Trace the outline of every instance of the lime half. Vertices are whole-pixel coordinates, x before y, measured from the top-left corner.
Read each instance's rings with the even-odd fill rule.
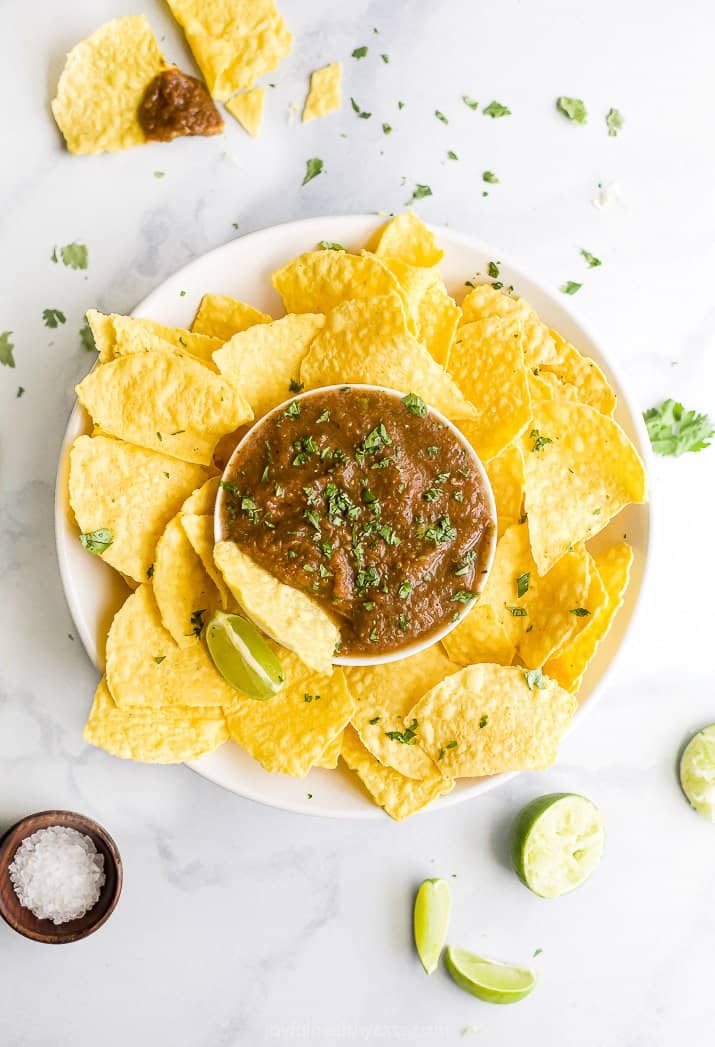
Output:
[[[437,967],[441,952],[445,942],[451,907],[449,885],[445,880],[436,878],[423,881],[417,893],[414,906],[413,921],[415,943],[418,954],[425,971],[429,976]]]
[[[683,752],[680,762],[680,780],[683,791],[693,808],[705,818],[715,822],[715,724],[704,728],[692,737]]]
[[[205,637],[209,652],[217,669],[229,684],[247,696],[259,700],[269,699],[284,687],[285,675],[279,660],[255,625],[241,616],[216,610],[206,626]]]
[[[497,1004],[506,1004],[516,1002],[527,996],[533,989],[538,978],[533,970],[514,966],[477,956],[465,950],[448,946],[445,956],[445,963],[452,978],[461,988],[484,1001]]]
[[[544,898],[555,898],[572,891],[588,878],[599,863],[603,851],[605,835],[602,815],[596,806],[585,797],[570,793],[553,793],[536,799],[523,808],[517,817],[513,827],[512,860],[516,873],[533,892]]]

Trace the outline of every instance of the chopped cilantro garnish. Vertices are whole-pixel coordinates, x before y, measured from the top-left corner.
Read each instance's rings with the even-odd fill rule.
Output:
[[[17,398],[21,398],[23,395],[25,391],[24,387],[20,386],[19,385],[17,390],[16,397]]]
[[[203,617],[207,612],[206,609],[201,609],[193,612],[190,618],[190,623],[192,627],[192,631],[195,636],[200,636],[204,626]]]
[[[55,329],[60,325],[66,323],[66,317],[64,313],[57,309],[45,308],[42,314],[44,325],[49,328]]]
[[[432,189],[427,185],[418,183],[415,188],[410,198],[407,202],[407,207],[414,202],[430,196],[432,195]]]
[[[353,50],[352,55],[353,58],[358,59],[364,58],[368,53],[368,46],[362,46]]]
[[[427,406],[422,398],[413,393],[409,393],[404,397],[402,398],[402,402],[409,412],[419,417],[425,417],[427,413]]]
[[[488,724],[488,716],[486,715],[482,715],[479,721],[479,728],[482,729]]]
[[[304,702],[309,703],[315,701],[320,700],[320,694],[316,694],[314,695],[305,691],[304,696]]]
[[[388,64],[390,60],[389,55],[385,53],[381,54],[382,61],[386,64]]]
[[[303,517],[307,520],[315,530],[319,533],[321,532],[321,526],[318,514],[313,510],[305,510],[303,513]]]
[[[448,514],[439,518],[436,523],[426,528],[423,535],[426,540],[431,541],[436,545],[452,541],[456,538],[457,534],[456,528],[452,526]]]
[[[370,118],[372,114],[368,112],[361,110],[359,105],[354,98],[350,97],[351,105],[355,113],[362,119],[366,119]]]
[[[611,138],[617,136],[619,131],[623,128],[624,123],[624,119],[619,110],[615,108],[610,108],[607,114],[605,120],[608,131],[608,134]]]
[[[98,555],[105,551],[113,542],[113,534],[108,528],[101,528],[90,532],[83,533],[79,535],[82,546],[88,551],[93,554]]]
[[[337,242],[326,240],[321,240],[318,244],[319,248],[324,250],[341,251],[346,251],[346,248],[344,246]]]
[[[383,447],[392,446],[392,441],[384,425],[381,421],[362,441],[357,449],[358,455],[365,455],[379,452]]]
[[[10,341],[11,331],[5,331],[0,334],[0,364],[14,368],[15,362],[13,354],[14,344]]]
[[[378,715],[369,720],[369,725],[374,725],[381,721],[381,716]]]
[[[492,172],[487,170],[483,172],[482,177],[483,181],[487,183],[493,184],[497,184],[499,182],[499,178]]]
[[[80,341],[84,349],[88,351],[92,351],[96,350],[96,344],[91,329],[87,323],[80,329],[79,333]]]
[[[679,456],[687,452],[697,452],[708,447],[715,434],[715,427],[708,416],[692,410],[686,411],[683,404],[667,398],[660,406],[649,409],[643,415],[653,449],[658,454],[664,456]]]
[[[293,393],[300,393],[303,389],[305,384],[299,382],[292,378],[289,383],[289,391]],[[300,404],[298,404],[298,409],[299,407],[298,413],[300,413]],[[295,402],[294,403],[290,406],[294,406]]]
[[[469,602],[477,595],[473,590],[458,590],[454,592],[450,598],[451,602],[456,602],[465,604]]]
[[[88,248],[83,244],[74,242],[60,248],[60,255],[65,266],[75,269],[86,270],[88,267]]]
[[[458,157],[456,153],[452,150],[448,150],[447,153],[447,157],[452,160],[454,161],[458,161]]]
[[[538,429],[532,429],[529,434],[530,438],[534,440],[534,444],[531,448],[532,453],[540,451],[548,444],[554,441],[550,438],[545,436],[541,436]]]
[[[435,110],[434,114],[437,119],[444,124],[448,124],[449,122],[448,118],[439,110]]]
[[[478,107],[478,101],[466,95],[462,95],[462,100],[466,106],[475,111]]]
[[[324,166],[323,160],[319,158],[311,158],[306,161],[306,171],[305,176],[301,184],[304,186],[314,178],[323,172]]]
[[[574,295],[577,291],[581,289],[582,284],[577,282],[571,281],[567,281],[559,288],[562,293],[569,295]]]
[[[493,261],[489,261],[487,265],[487,270],[488,274],[491,278],[496,279],[499,277],[499,263]]]
[[[294,419],[298,418],[300,415],[303,407],[299,401],[292,401],[285,410],[284,415],[289,418]]]
[[[397,591],[397,594],[400,599],[405,599],[409,596],[412,591],[412,584],[409,580],[404,580],[400,585]]]
[[[469,550],[460,562],[454,572],[455,576],[460,577],[470,573],[476,559],[476,554],[475,550]]]
[[[483,115],[487,115],[494,119],[506,116],[511,114],[511,110],[507,107],[496,101],[493,101],[483,109]]]
[[[556,101],[556,106],[558,110],[570,120],[582,125],[587,122],[587,111],[584,102],[580,99],[564,96],[560,96]]]
[[[387,135],[391,134],[393,129],[391,125],[387,123],[383,123],[382,125],[382,129],[384,134]]]
[[[154,656],[154,660],[157,665],[161,664],[165,659],[167,657],[163,655],[161,656]]]
[[[398,109],[402,110],[405,106],[405,102],[403,101],[398,101]]]
[[[514,617],[526,617],[528,614],[526,609],[522,607],[516,606],[512,606],[505,604],[506,610]]]
[[[580,253],[587,263],[590,268],[602,266],[601,260],[585,249],[581,249]]]
[[[153,174],[155,179],[161,179],[165,177],[165,173],[166,172],[157,170],[153,172]]]
[[[321,412],[321,413],[316,419],[316,423],[322,423],[328,421],[330,418],[330,412],[327,408]]]
[[[569,610],[569,614],[570,613],[578,617],[584,617],[590,615],[591,612],[587,609],[583,607],[578,607]]]
[[[527,670],[523,673],[524,679],[529,689],[529,690],[540,689],[544,689],[546,686],[546,682],[543,676],[542,670],[539,668]]]
[[[525,572],[517,577],[516,581],[517,583],[517,594],[518,598],[522,598],[525,595],[529,588],[530,576],[530,572]]]
[[[403,731],[390,731],[385,733],[388,738],[401,744],[412,745],[416,744],[416,732],[418,728],[418,720],[413,718],[409,726]]]
[[[240,496],[240,492],[238,488],[234,485],[226,481],[220,480],[219,483],[219,487],[226,490],[230,493],[236,496]]]
[[[403,614],[398,615],[398,626],[403,633],[408,629],[409,625],[409,619]]]
[[[400,544],[400,539],[399,537],[391,526],[387,524],[383,524],[378,527],[377,532],[382,539],[390,546],[396,546]]]

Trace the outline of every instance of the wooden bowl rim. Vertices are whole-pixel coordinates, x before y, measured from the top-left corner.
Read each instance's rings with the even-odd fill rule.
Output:
[[[0,915],[7,924],[24,937],[46,944],[62,944],[84,939],[102,926],[113,912],[120,896],[123,884],[123,864],[115,841],[103,826],[87,816],[70,810],[45,810],[25,816],[9,827],[0,837],[0,885],[6,882],[13,893],[14,888],[9,879],[9,865],[22,841],[36,831],[56,824],[75,829],[92,838],[94,843],[101,842],[105,863],[108,856],[113,868],[114,884],[111,893],[102,906],[101,895],[93,910],[65,925],[55,925],[49,920],[38,921],[49,928],[46,932],[24,924],[20,916],[26,912],[36,920],[18,901],[17,906],[7,907],[0,890]],[[99,910],[97,917],[85,927],[63,932],[62,928],[90,918],[95,909]]]

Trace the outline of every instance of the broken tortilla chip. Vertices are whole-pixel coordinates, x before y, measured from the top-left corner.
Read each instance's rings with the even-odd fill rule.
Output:
[[[366,248],[381,257],[397,258],[413,266],[430,267],[436,265],[442,260],[444,253],[437,245],[434,234],[413,211],[406,211],[391,219],[373,234]]]
[[[257,324],[271,323],[272,317],[248,304],[228,296],[212,294],[205,294],[202,298],[199,308],[192,324],[192,332],[217,338],[220,343],[228,341],[232,336]]]
[[[261,86],[235,96],[225,103],[227,109],[250,135],[254,137],[258,135],[262,121],[266,89]]]
[[[340,108],[341,104],[341,84],[342,68],[340,63],[333,63],[314,71],[311,75],[310,88],[305,104],[302,117],[304,123],[314,119],[323,117]]]

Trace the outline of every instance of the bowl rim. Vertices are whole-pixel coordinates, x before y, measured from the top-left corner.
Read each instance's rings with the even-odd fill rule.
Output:
[[[375,655],[353,655],[335,656],[332,660],[332,665],[362,667],[382,665],[400,661],[417,654],[440,642],[462,622],[477,602],[486,584],[494,562],[497,540],[497,513],[492,487],[485,467],[476,451],[456,425],[441,412],[427,402],[427,411],[449,430],[468,454],[477,472],[486,495],[491,525],[485,567],[478,581],[474,583],[474,597],[464,604],[459,617],[454,621],[449,621],[438,630],[395,650]],[[293,402],[329,392],[335,392],[346,388],[381,393],[401,401],[408,393],[393,388],[372,383],[356,382],[345,382],[312,388],[291,396],[255,420],[240,438],[227,461],[220,478],[214,509],[214,542],[225,540],[222,534],[221,507],[226,497],[224,483],[237,455],[263,424],[282,412]],[[259,628],[270,636],[264,622]],[[273,636],[275,641],[286,647],[284,642]]]

